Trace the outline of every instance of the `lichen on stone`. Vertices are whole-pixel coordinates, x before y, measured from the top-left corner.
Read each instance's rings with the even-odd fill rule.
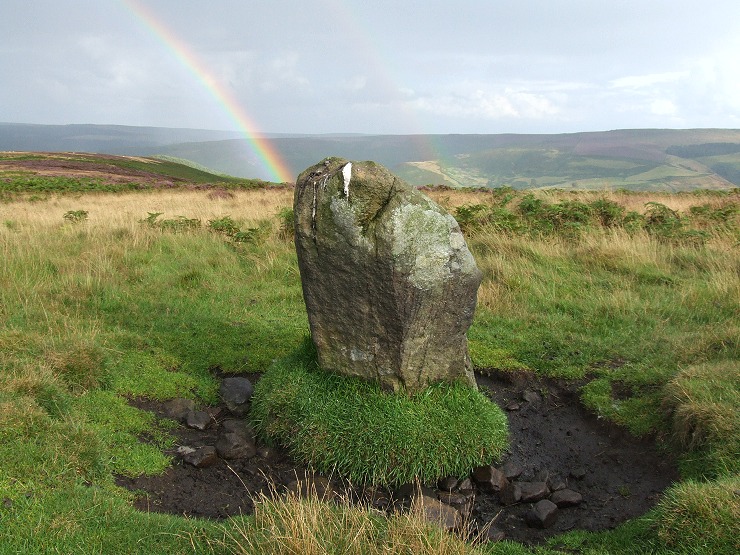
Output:
[[[296,216],[296,247],[311,331],[321,365],[327,370],[378,380],[383,388],[417,390],[429,383],[460,380],[475,386],[467,351],[466,332],[472,320],[481,275],[453,217],[429,199],[378,164],[330,158],[302,172],[296,186],[294,209]]]

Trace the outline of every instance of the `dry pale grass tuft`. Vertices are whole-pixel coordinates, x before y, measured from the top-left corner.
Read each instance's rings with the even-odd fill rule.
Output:
[[[738,361],[726,360],[692,366],[682,371],[665,386],[664,406],[672,415],[675,438],[687,449],[705,446],[709,443],[733,443],[740,447],[740,442],[737,437],[740,433],[740,365]]]
[[[435,189],[429,189],[422,192],[451,213],[457,207],[469,204],[480,204],[490,202],[492,197],[491,193],[487,192],[477,192],[461,190],[447,189],[443,190]]]
[[[318,555],[335,554],[358,555],[389,555],[393,554],[424,555],[478,555],[480,551],[462,539],[424,521],[420,511],[413,511],[388,517],[375,510],[351,505],[346,500],[328,501],[315,495],[303,496],[293,493],[280,497],[262,495],[255,500],[255,518],[234,519],[224,525],[224,538],[222,547],[237,555]]]
[[[25,199],[0,204],[0,222],[5,222],[4,228],[13,227],[13,222],[23,226],[40,227],[58,226],[64,222],[63,217],[68,211],[83,210],[88,211],[87,226],[91,228],[130,228],[153,212],[161,212],[165,218],[185,217],[199,219],[204,222],[228,215],[235,219],[252,222],[273,217],[281,209],[292,205],[293,191],[287,188],[228,191],[230,195],[216,194],[212,191],[196,190],[162,190],[109,194],[101,193],[78,195],[56,195],[44,201],[33,201]]]

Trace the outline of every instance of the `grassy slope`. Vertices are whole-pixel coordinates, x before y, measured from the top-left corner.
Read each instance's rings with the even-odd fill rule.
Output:
[[[113,485],[111,473],[159,472],[167,463],[156,447],[169,440],[146,414],[127,406],[123,396],[145,394],[162,399],[185,394],[207,403],[216,393],[209,370],[217,366],[225,371],[262,370],[273,360],[294,351],[308,331],[291,243],[280,239],[274,214],[291,201],[289,191],[238,192],[234,199],[209,199],[204,191],[50,197],[44,201],[17,200],[0,205],[0,461],[0,552],[188,552],[225,551],[222,529],[208,523],[134,512],[125,505],[130,496]],[[583,398],[593,409],[640,432],[658,431],[685,451],[685,476],[695,478],[673,491],[659,511],[608,534],[575,533],[556,541],[585,553],[673,552],[732,552],[731,522],[737,515],[737,453],[719,448],[737,441],[737,426],[726,420],[738,411],[737,383],[740,336],[736,298],[740,298],[737,220],[724,227],[695,218],[692,225],[702,225],[711,233],[702,246],[660,239],[646,233],[584,228],[582,235],[531,235],[490,228],[472,232],[470,243],[485,276],[476,320],[470,332],[471,350],[478,365],[512,371],[524,367],[551,375],[588,378]],[[651,197],[689,215],[690,205],[727,203],[731,197],[621,195],[612,198],[639,210]],[[141,224],[147,212],[161,212],[160,220],[180,215],[203,222],[199,228],[177,233],[171,228]],[[255,229],[247,242],[235,243],[206,224],[229,213],[242,229]],[[490,197],[441,193],[440,201],[458,204]],[[530,553],[525,547],[507,543],[489,548],[491,553]],[[89,212],[89,219],[72,225],[62,215],[77,208]],[[136,440],[146,430],[156,443],[147,447]],[[249,519],[236,526],[257,526]]]
[[[74,153],[0,152],[0,195],[13,193],[66,191],[70,192],[101,191],[117,191],[155,187],[163,184],[202,185],[249,188],[264,185],[262,181],[237,178],[214,173],[208,169],[188,161],[165,157],[151,158]]]

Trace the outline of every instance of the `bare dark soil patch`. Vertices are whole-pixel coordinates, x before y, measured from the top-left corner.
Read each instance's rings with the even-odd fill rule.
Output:
[[[520,467],[520,483],[546,481],[555,487],[565,487],[581,494],[583,500],[579,505],[560,509],[555,524],[545,529],[531,528],[525,520],[534,503],[519,502],[503,506],[500,494],[476,486],[471,518],[479,528],[489,523],[508,538],[528,543],[537,543],[550,536],[574,529],[605,530],[645,513],[654,506],[663,490],[678,478],[675,464],[666,454],[658,451],[650,439],[635,439],[629,433],[590,414],[578,402],[578,384],[540,379],[526,375],[515,378],[478,376],[478,384],[496,402],[508,411],[511,447],[505,462],[508,469]],[[175,432],[177,445],[171,452],[174,463],[162,476],[118,477],[118,485],[142,492],[135,505],[141,510],[219,519],[253,512],[252,496],[260,492],[270,492],[273,485],[280,492],[298,477],[311,475],[305,467],[296,464],[281,450],[258,447],[258,454],[250,459],[220,460],[208,468],[199,469],[184,463],[175,454],[176,447],[214,445],[218,435],[219,422],[231,417],[224,407],[210,407],[213,425],[203,432],[181,426]],[[334,478],[331,485],[348,499],[365,501],[392,510],[408,503],[406,487],[396,491],[354,488]],[[163,405],[138,399],[134,404],[164,417]],[[435,484],[430,484],[426,494],[442,494]]]

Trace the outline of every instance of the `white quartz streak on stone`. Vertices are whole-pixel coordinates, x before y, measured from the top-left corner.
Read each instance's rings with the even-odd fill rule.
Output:
[[[349,198],[349,187],[351,179],[352,169],[352,163],[350,162],[344,166],[342,170],[342,174],[344,179],[344,194],[348,201]]]

